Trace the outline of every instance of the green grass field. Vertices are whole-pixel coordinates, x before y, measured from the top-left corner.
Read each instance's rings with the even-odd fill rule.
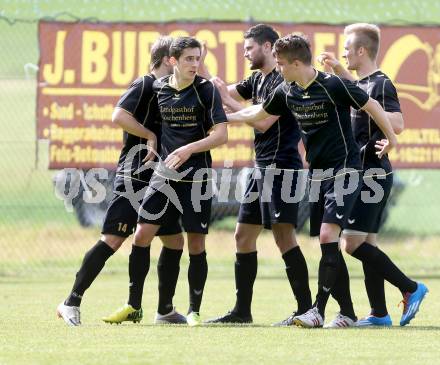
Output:
[[[220,363],[243,364],[251,363],[274,364],[308,364],[312,363],[353,364],[394,364],[401,362],[408,364],[438,364],[439,355],[440,321],[437,315],[440,310],[438,295],[440,284],[439,279],[423,279],[431,291],[416,318],[410,326],[403,328],[396,326],[390,329],[309,330],[294,328],[271,328],[270,324],[288,315],[295,307],[281,262],[272,246],[265,240],[260,252],[265,256],[260,262],[254,293],[253,313],[255,325],[246,327],[222,327],[214,326],[194,328],[151,325],[157,302],[157,283],[154,261],[144,291],[144,320],[139,324],[107,325],[99,320],[125,302],[127,290],[127,276],[121,269],[125,258],[124,253],[112,261],[86,294],[82,307],[83,327],[69,328],[55,317],[55,308],[70,290],[75,271],[47,274],[29,278],[0,278],[0,289],[2,300],[0,308],[0,364],[101,364],[110,363],[133,364],[215,364]],[[209,256],[210,268],[202,308],[203,317],[208,318],[225,313],[234,303],[233,257],[230,244],[223,248],[211,249]],[[368,307],[358,264],[352,258],[347,260],[354,273],[351,286],[353,298],[358,316],[367,313]],[[186,275],[188,261],[184,258],[174,303],[179,311],[185,311],[188,305]],[[397,326],[401,312],[396,305],[401,298],[397,290],[387,285],[388,308]],[[316,290],[316,260],[319,249],[305,246],[306,257],[316,254],[310,265],[312,293]],[[327,309],[327,319],[331,319],[338,309],[331,299]],[[152,255],[157,258],[157,247]]]

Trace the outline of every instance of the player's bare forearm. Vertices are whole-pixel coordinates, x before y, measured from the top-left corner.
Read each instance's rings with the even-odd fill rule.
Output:
[[[387,114],[376,100],[370,98],[366,104],[362,109],[369,113],[375,122],[384,134],[387,139],[388,139],[389,143],[389,148],[394,148],[397,144],[397,138],[393,130],[393,128],[388,118]]]
[[[243,104],[238,101],[237,101],[228,95],[229,96],[223,97],[222,95],[222,100],[224,105],[230,110],[233,112],[235,112],[244,109],[244,108]]]
[[[227,86],[227,89],[230,97],[236,101],[241,103],[242,102],[246,100],[241,96],[237,90],[236,85],[237,84],[232,84]]]
[[[209,135],[206,137],[200,140],[187,145],[190,149],[192,153],[196,153],[208,151],[214,148],[226,143],[228,139],[228,135],[226,123],[222,123],[214,126]]]
[[[277,116],[271,116],[263,120],[256,121],[250,122],[246,122],[246,124],[264,133],[265,132],[277,121],[279,117]]]
[[[227,114],[227,118],[229,123],[240,123],[255,122],[263,120],[271,116],[263,109],[261,104],[253,105],[243,109],[234,113]]]
[[[202,152],[208,151],[218,146],[227,142],[227,127],[225,123],[215,125],[208,136],[200,140],[183,146],[177,149],[167,156],[165,163],[168,168],[175,169],[179,168],[180,166],[190,158],[192,154]]]
[[[401,134],[404,128],[404,121],[402,113],[398,112],[386,112],[386,113],[394,131],[396,135]]]
[[[115,109],[112,115],[112,122],[116,124],[122,128],[122,129],[131,134],[148,140],[153,139],[155,140],[156,138],[155,134],[151,131],[138,122],[133,116],[123,109],[119,108],[115,108]]]
[[[206,42],[203,42],[202,45],[202,49],[200,61],[199,66],[197,73],[201,76],[207,79],[211,79],[211,76],[206,66],[205,61],[207,53],[207,47]]]
[[[339,63],[333,67],[333,69],[334,73],[340,77],[351,81],[355,81],[356,80],[354,76],[346,69]]]

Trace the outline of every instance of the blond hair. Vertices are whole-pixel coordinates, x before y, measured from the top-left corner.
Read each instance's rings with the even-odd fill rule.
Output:
[[[361,47],[365,48],[371,60],[375,61],[378,54],[380,41],[380,31],[379,27],[373,24],[365,23],[357,23],[346,26],[343,33],[347,36],[351,34],[355,34],[354,45],[355,50],[357,50]]]

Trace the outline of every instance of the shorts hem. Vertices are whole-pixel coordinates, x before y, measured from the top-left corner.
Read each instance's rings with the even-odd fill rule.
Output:
[[[122,233],[118,231],[110,230],[102,230],[101,233],[103,235],[112,235],[117,236],[123,238],[127,238],[133,233]]]

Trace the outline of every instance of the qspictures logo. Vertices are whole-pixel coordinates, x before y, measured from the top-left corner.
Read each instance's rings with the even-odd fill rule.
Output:
[[[249,203],[258,199],[262,202],[271,202],[274,198],[275,184],[277,184],[281,200],[286,203],[298,203],[307,196],[308,202],[316,202],[320,199],[321,185],[327,181],[332,181],[333,191],[328,197],[334,199],[338,206],[344,206],[347,197],[353,194],[360,194],[362,202],[374,204],[380,202],[384,197],[384,191],[378,180],[387,179],[387,173],[382,169],[369,169],[364,172],[352,169],[337,170],[332,169],[296,170],[284,170],[271,166],[263,168],[243,169],[242,173],[249,179],[261,181],[261,189],[257,192],[247,192],[241,195],[237,192],[237,186],[232,184],[231,173],[231,168],[226,166],[220,170],[206,169],[194,170],[190,168],[179,172],[168,167],[156,152],[156,161],[147,162],[136,169],[132,169],[132,163],[141,150],[148,150],[147,144],[131,147],[122,170],[125,174],[117,176],[123,179],[124,189],[115,193],[130,201],[131,206],[145,219],[152,220],[160,218],[172,203],[182,215],[183,210],[180,198],[173,187],[172,182],[191,184],[191,201],[195,212],[201,212],[201,202],[213,198],[215,191],[219,202],[229,202],[231,189],[235,189],[235,200],[240,203]],[[80,170],[68,168],[64,172],[61,178],[57,179],[55,188],[56,196],[63,201],[67,211],[73,212],[72,199],[82,199],[87,203],[100,203],[106,199],[106,189],[97,178],[108,178],[108,171],[102,168],[91,169],[85,174]],[[155,194],[163,194],[166,198],[166,203],[160,212],[150,212],[143,209],[143,203]],[[151,179],[140,188],[136,191],[133,177],[150,170]],[[84,184],[84,190],[82,196],[78,196],[80,184]],[[200,181],[206,181],[209,188],[203,190]],[[360,192],[360,185],[365,185],[368,189]],[[190,174],[192,179],[187,179]]]

